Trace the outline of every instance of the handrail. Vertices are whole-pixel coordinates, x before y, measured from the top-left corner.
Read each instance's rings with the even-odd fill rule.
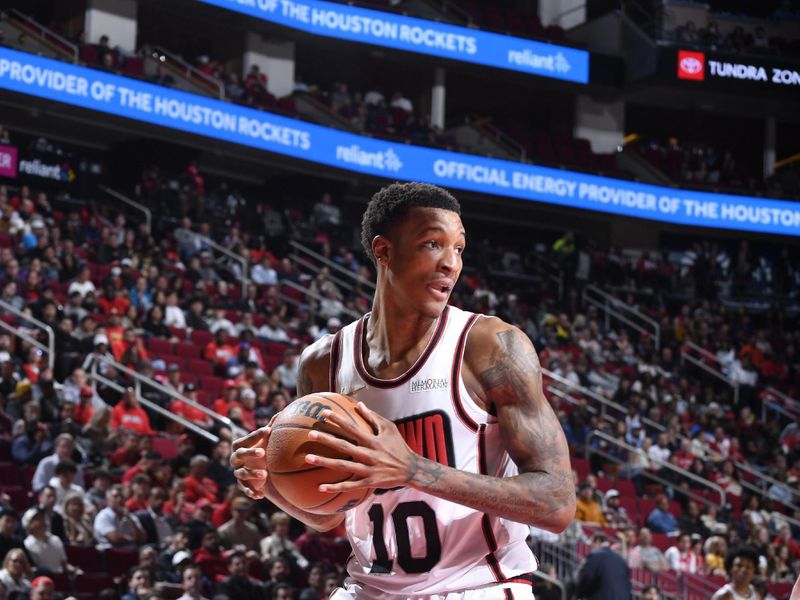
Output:
[[[689,352],[692,351],[719,365],[718,359],[708,351],[692,342],[687,342],[681,347],[680,357],[682,362],[687,361],[716,378],[723,382],[732,388],[734,395],[734,405],[738,406],[740,387],[739,383],[726,375],[722,370],[712,367],[702,360],[697,358]]]
[[[545,256],[537,252],[531,255],[529,255],[535,263],[535,267],[538,272],[543,274],[549,279],[555,283],[558,291],[557,296],[559,299],[563,299],[564,285],[564,270],[558,267],[554,273],[553,271],[553,264],[545,258]]]
[[[525,147],[510,135],[491,122],[491,118],[479,119],[473,122],[473,126],[479,130],[485,130],[484,136],[487,133],[497,142],[510,147],[514,152],[518,154],[518,161],[525,162],[527,154]]]
[[[181,394],[173,389],[162,384],[156,380],[143,375],[110,358],[103,357],[92,361],[93,364],[99,361],[108,364],[116,370],[126,374],[134,380],[138,385],[143,384],[152,387],[157,391],[193,407],[215,420],[230,428],[235,435],[239,436],[247,434],[247,431],[233,423],[228,417],[221,415],[215,411]]]
[[[150,209],[144,205],[131,199],[116,191],[102,184],[98,185],[98,187],[107,194],[144,213],[147,232],[149,234],[151,233],[152,219],[152,213]]]
[[[337,263],[329,259],[309,248],[293,240],[289,242],[292,247],[318,260],[330,268],[334,269],[346,275],[360,284],[362,284],[374,290],[376,287],[373,282],[362,277],[343,267]]]
[[[288,258],[301,268],[305,268],[310,270],[315,274],[319,274],[326,267],[320,267],[303,257],[293,253],[288,255]],[[338,277],[329,273],[327,277],[333,283],[347,290],[352,291],[354,290],[355,286]],[[361,295],[365,295],[362,291]]]
[[[198,69],[184,60],[179,56],[159,46],[145,46],[144,51],[161,64],[167,64],[165,59],[169,59],[172,64],[167,66],[176,67],[184,71],[184,77],[189,80],[206,87],[215,92],[218,98],[225,99],[225,88],[222,81]]]
[[[35,34],[39,36],[43,42],[45,42],[66,54],[72,54],[72,63],[77,63],[79,58],[79,51],[78,46],[35,20],[16,9],[11,8],[6,11],[23,22],[29,27],[33,28]],[[50,40],[51,37],[57,44]]]
[[[241,290],[243,296],[246,292],[246,288],[251,282],[249,276],[249,268],[247,259],[244,257],[219,244],[210,238],[199,233],[183,228],[179,228],[175,230],[175,235],[179,232],[187,232],[201,241],[209,247],[225,255],[232,260],[239,263],[242,269],[240,280],[242,289]]]
[[[576,406],[581,406],[580,401],[567,393],[549,384],[546,388],[547,392],[564,400],[567,402]],[[585,405],[586,410],[592,414],[595,415],[599,412],[594,406],[589,405]],[[615,421],[613,418],[607,415],[600,415],[606,420],[611,421]]]
[[[279,282],[281,285],[285,285],[299,291],[305,295],[319,302],[325,299],[323,297],[288,279],[284,279]],[[354,311],[353,311],[344,307],[343,312],[355,319],[360,318],[360,315]]]
[[[606,316],[606,326],[609,326],[609,317],[612,316],[623,322],[640,333],[646,332],[652,335],[656,350],[660,349],[661,334],[659,323],[641,311],[629,305],[618,298],[602,290],[597,286],[589,284],[584,287],[582,293],[583,301],[592,305],[605,312]],[[649,330],[642,325],[633,322],[629,317],[624,315],[623,311],[651,326]],[[593,294],[599,296],[602,300],[590,297]]]
[[[534,578],[541,579],[550,583],[556,586],[560,591],[561,600],[567,600],[567,596],[566,589],[564,583],[557,579],[552,577],[541,571],[538,570],[531,573]]]
[[[9,325],[8,330],[42,350],[48,352],[48,368],[53,369],[55,358],[55,336],[52,327],[33,317],[26,314],[7,302],[0,300],[0,308],[12,314],[21,319],[26,320],[47,333],[48,337],[48,343],[46,347],[42,344],[30,336],[13,328],[13,326],[3,323]]]
[[[767,484],[779,486],[785,488],[794,496],[800,497],[800,492],[785,484],[787,483],[778,480],[755,469],[750,465],[737,461],[733,461],[736,468],[749,474],[762,482],[766,489],[761,489],[761,493],[763,496],[767,496]],[[785,503],[786,505],[794,510],[800,510],[800,506],[797,506],[792,503]],[[743,479],[739,482],[744,486],[745,483],[750,483]]]
[[[800,419],[799,415],[787,409],[781,404],[764,400],[762,403],[762,413],[761,418],[762,422],[767,422],[769,410],[782,416],[791,421],[794,421]]]
[[[667,462],[659,462],[658,468],[665,468],[678,474],[687,479],[692,480],[702,486],[710,489],[718,493],[720,498],[719,507],[723,507],[726,503],[726,492],[722,487],[685,469],[678,467]],[[592,448],[588,442],[592,437],[596,437],[608,443],[624,449],[630,453],[635,453],[640,450],[599,430],[593,430],[587,439],[586,450],[587,459],[590,452],[599,453],[621,464],[627,463],[597,448]],[[716,504],[704,496],[696,495],[689,487],[680,491],[687,496],[703,504],[711,505]],[[641,475],[671,486],[675,484],[663,479],[654,473],[644,470]]]
[[[589,389],[574,383],[551,371],[542,367],[542,374],[547,377],[572,389],[576,390],[582,395],[587,396],[600,403],[603,407],[600,411],[601,415],[605,418],[605,411],[607,407],[612,408],[624,415],[627,414],[627,408]],[[646,417],[641,417],[641,422],[660,432],[666,431],[666,428],[661,424]]]
[[[207,431],[181,416],[171,412],[163,408],[157,404],[141,396],[139,389],[137,387],[136,394],[138,402],[147,408],[164,416],[203,437],[215,444],[219,442],[219,438],[215,435]],[[95,361],[89,374],[90,378],[111,388],[118,392],[124,392],[125,388],[112,380],[109,379],[97,372],[97,362]]]
[[[800,402],[777,389],[772,386],[768,386],[763,392],[763,393],[773,397],[780,401],[774,404],[779,404],[789,413],[791,413],[791,418],[800,419]]]

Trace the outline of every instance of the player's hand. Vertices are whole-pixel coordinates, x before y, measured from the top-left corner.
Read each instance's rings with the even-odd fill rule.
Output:
[[[270,424],[235,440],[232,445],[232,454],[230,460],[239,488],[248,497],[255,500],[265,498],[267,494],[267,473],[265,459],[267,445],[271,431],[271,420]]]
[[[395,424],[367,408],[363,403],[359,402],[356,409],[372,427],[376,433],[366,432],[351,421],[331,411],[323,411],[320,416],[344,430],[344,434],[356,443],[316,430],[309,433],[309,438],[346,455],[351,456],[352,460],[332,459],[313,454],[308,454],[305,461],[311,464],[353,474],[352,479],[336,484],[324,484],[319,487],[320,492],[337,493],[362,488],[392,488],[408,484],[414,461],[415,455],[405,442]]]

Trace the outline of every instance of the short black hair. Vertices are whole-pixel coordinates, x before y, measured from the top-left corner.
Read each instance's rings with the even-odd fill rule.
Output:
[[[67,459],[57,463],[54,469],[54,474],[57,475],[69,473],[77,473],[77,467],[76,463],[71,460]]]
[[[724,567],[726,572],[730,573],[734,560],[739,557],[748,559],[753,563],[754,567],[758,568],[759,562],[759,552],[753,546],[745,545],[741,545],[728,552],[724,561]]]
[[[372,241],[376,235],[387,235],[391,227],[406,216],[410,208],[417,207],[439,208],[461,214],[460,204],[449,192],[437,186],[422,183],[413,182],[409,183],[395,183],[383,188],[376,193],[369,202],[362,219],[361,243],[366,254],[375,265],[376,260],[372,250]]]

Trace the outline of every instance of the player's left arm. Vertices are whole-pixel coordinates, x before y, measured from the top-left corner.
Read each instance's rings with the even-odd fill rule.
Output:
[[[470,334],[464,364],[474,383],[469,389],[496,412],[505,449],[520,471],[518,476],[502,478],[463,471],[426,459],[411,451],[392,422],[359,404],[358,409],[376,431],[375,436],[366,434],[335,414],[323,413],[328,419],[346,430],[359,445],[316,431],[308,436],[353,458],[351,460],[328,459],[317,455],[307,455],[309,463],[352,473],[356,476],[342,483],[322,485],[320,490],[332,493],[365,487],[382,488],[408,486],[475,509],[555,532],[563,531],[574,517],[576,500],[566,440],[560,425],[542,390],[540,365],[532,344],[519,330],[493,317],[479,320]]]

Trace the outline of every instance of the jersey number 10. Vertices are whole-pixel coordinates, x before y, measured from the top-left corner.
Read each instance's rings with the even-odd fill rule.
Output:
[[[430,572],[441,557],[441,542],[438,531],[434,510],[426,503],[422,501],[411,501],[398,504],[391,513],[397,544],[397,563],[406,573],[413,574]],[[384,537],[384,510],[382,504],[376,503],[369,508],[368,515],[373,526],[373,541],[375,556],[370,572],[377,574],[390,574],[393,570],[393,562],[389,557]],[[424,557],[413,557],[411,553],[411,543],[408,525],[408,518],[417,517],[422,519],[425,534],[426,546],[426,552]]]

